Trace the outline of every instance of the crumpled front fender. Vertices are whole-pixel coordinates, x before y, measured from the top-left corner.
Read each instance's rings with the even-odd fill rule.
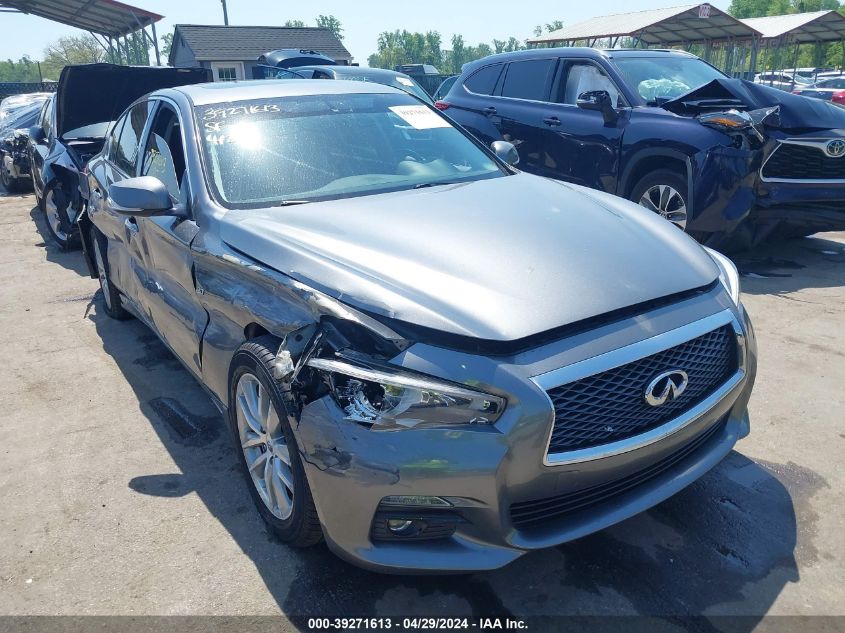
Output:
[[[746,219],[754,205],[757,174],[761,166],[764,152],[758,149],[739,148],[720,145],[697,152],[691,159],[692,173],[694,221],[688,226],[689,230],[708,232],[730,232]]]

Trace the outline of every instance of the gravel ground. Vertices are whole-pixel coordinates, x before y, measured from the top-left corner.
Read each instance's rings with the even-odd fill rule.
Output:
[[[763,248],[739,258],[745,302],[759,336],[759,375],[751,406],[752,432],[717,469],[667,502],[608,530],[559,547],[526,555],[508,567],[491,573],[441,578],[383,577],[346,565],[321,546],[304,551],[291,550],[268,535],[249,498],[223,421],[201,389],[149,330],[136,321],[118,323],[105,316],[96,280],[88,278],[80,252],[62,253],[46,242],[32,195],[0,197],[0,348],[4,353],[0,382],[2,444],[0,470],[0,614],[103,615],[436,615],[515,616],[572,614],[747,615],[747,630],[764,614],[844,614],[843,455],[845,423],[845,233],[827,234]]]

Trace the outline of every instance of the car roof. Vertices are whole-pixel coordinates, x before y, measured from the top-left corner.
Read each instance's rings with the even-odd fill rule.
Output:
[[[467,64],[462,70],[466,72],[491,63],[498,63],[516,60],[538,59],[551,56],[564,58],[599,59],[658,57],[670,56],[694,58],[697,57],[685,51],[673,49],[599,49],[587,47],[558,47],[556,48],[541,48],[495,54]]]
[[[317,81],[306,79],[291,79],[283,81],[269,80],[258,80],[208,83],[177,87],[154,92],[153,95],[166,96],[170,93],[176,92],[185,95],[195,105],[204,105],[257,99],[313,95],[366,94],[395,94],[407,96],[407,92],[382,84],[370,82],[346,81],[341,82],[329,81]]]
[[[294,71],[302,69],[314,70],[318,69],[341,76],[344,75],[351,75],[381,77],[409,77],[404,73],[398,72],[391,70],[385,69],[354,66],[346,66],[338,65],[334,66],[324,65],[305,65],[307,66],[295,67],[288,69]]]

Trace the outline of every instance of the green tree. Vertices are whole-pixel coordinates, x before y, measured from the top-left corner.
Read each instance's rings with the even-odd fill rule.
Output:
[[[160,51],[164,60],[168,59],[172,48],[173,33],[167,33],[161,38],[161,42]]]
[[[0,82],[25,82],[27,83],[40,81],[37,63],[27,56],[23,56],[17,62],[10,59],[4,61],[0,61]]]
[[[305,22],[301,20],[287,20],[284,25],[286,27],[293,27],[302,28],[306,26]]]
[[[329,29],[339,40],[343,40],[343,29],[339,20],[334,15],[319,15],[316,19],[316,23],[317,27]]]

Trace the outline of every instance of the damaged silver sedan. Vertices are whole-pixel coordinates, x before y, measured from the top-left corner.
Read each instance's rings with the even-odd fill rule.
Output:
[[[89,267],[101,283],[104,309],[113,318],[137,317],[153,329],[204,386],[228,418],[251,495],[269,528],[290,545],[305,546],[325,540],[333,551],[357,565],[390,572],[479,570],[501,567],[530,550],[552,546],[609,526],[664,500],[708,471],[750,430],[746,408],[757,366],[753,331],[739,299],[738,274],[729,260],[698,245],[675,226],[631,202],[599,192],[518,172],[513,145],[497,141],[491,151],[411,95],[376,83],[293,81],[195,85],[158,91],[136,102],[115,124],[102,152],[90,161],[82,234]]]

